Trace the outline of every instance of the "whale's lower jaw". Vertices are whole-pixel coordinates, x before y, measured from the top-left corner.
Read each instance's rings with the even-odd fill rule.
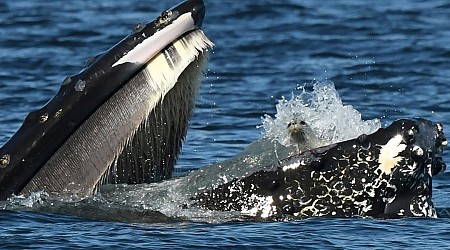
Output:
[[[356,139],[351,140],[308,151],[286,159],[279,163],[245,177],[228,182],[206,191],[199,192],[192,198],[194,205],[205,209],[229,211],[240,211],[243,215],[261,219],[275,219],[300,218],[316,216],[327,217],[345,217],[360,216],[383,217],[420,216],[435,217],[436,213],[431,200],[432,194],[431,177],[445,170],[445,165],[439,155],[447,143],[443,133],[442,125],[422,119],[396,121],[386,129],[381,129],[370,135],[362,135]]]
[[[200,82],[204,75],[204,67],[207,61],[207,49],[212,45],[201,30],[196,30],[183,36],[160,53],[92,114],[51,157],[40,170],[19,193],[28,194],[38,191],[44,191],[50,194],[78,199],[91,195],[99,184],[106,183],[141,183],[159,181],[170,177],[187,128]]]

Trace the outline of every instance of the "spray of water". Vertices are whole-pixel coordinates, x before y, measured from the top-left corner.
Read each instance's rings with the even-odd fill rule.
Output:
[[[264,137],[276,140],[281,144],[286,146],[290,144],[288,131],[286,128],[288,123],[294,119],[299,119],[307,122],[324,144],[340,142],[346,140],[354,138],[362,134],[371,134],[380,128],[381,124],[379,119],[368,120],[366,121],[362,120],[361,113],[359,112],[350,105],[344,105],[334,85],[331,81],[326,81],[322,82],[313,82],[313,92],[308,92],[305,86],[301,88],[303,93],[296,95],[293,94],[289,100],[283,97],[276,106],[276,113],[274,118],[266,114],[262,119],[262,125],[259,127],[264,129]]]

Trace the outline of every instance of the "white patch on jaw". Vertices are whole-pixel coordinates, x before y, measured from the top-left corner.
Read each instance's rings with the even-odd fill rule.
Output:
[[[388,143],[381,148],[379,157],[378,161],[379,165],[379,169],[383,172],[387,174],[390,174],[397,163],[403,159],[403,157],[399,156],[398,155],[398,154],[406,149],[407,145],[401,143],[402,141],[402,136],[400,135],[396,135],[396,136],[389,140]]]
[[[125,55],[112,65],[112,67],[125,63],[132,63],[144,65],[152,58],[173,41],[183,34],[190,30],[194,29],[194,22],[191,16],[191,13],[185,13],[179,17],[171,24],[161,30],[158,31],[150,37],[146,39],[131,50]]]

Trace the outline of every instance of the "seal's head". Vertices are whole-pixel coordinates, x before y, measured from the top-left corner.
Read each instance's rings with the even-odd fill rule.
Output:
[[[299,146],[300,149],[304,150],[311,149],[318,146],[318,138],[313,130],[309,124],[303,120],[297,119],[293,119],[292,121],[288,123],[287,128],[290,142]]]
[[[296,120],[291,120],[293,121],[289,122],[287,127],[290,138],[290,141],[294,143],[307,143],[307,137],[306,133],[310,131],[312,131],[308,124],[304,121],[302,120],[298,121]]]

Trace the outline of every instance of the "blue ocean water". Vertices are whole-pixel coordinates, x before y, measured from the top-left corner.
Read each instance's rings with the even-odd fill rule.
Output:
[[[282,96],[290,97],[297,87],[316,80],[332,80],[344,103],[352,106],[361,112],[364,119],[378,118],[386,125],[399,118],[420,116],[444,124],[445,133],[450,134],[448,124],[450,113],[449,75],[450,47],[450,4],[444,0],[355,1],[350,0],[330,1],[262,0],[256,1],[206,0],[207,12],[203,28],[206,34],[216,45],[208,67],[208,76],[201,88],[194,115],[177,169],[183,172],[227,159],[261,136],[262,131],[257,129],[264,114],[275,115],[275,105]],[[294,248],[325,248],[336,249],[369,247],[378,248],[448,248],[450,241],[449,218],[385,220],[355,218],[349,219],[333,219],[313,218],[300,221],[259,223],[251,222],[232,222],[215,224],[191,222],[141,223],[94,221],[67,215],[12,211],[0,211],[0,248],[73,248],[78,247],[101,248],[187,248],[191,247]],[[128,34],[135,23],[151,20],[178,1],[119,1],[115,0],[95,1],[41,1],[5,0],[0,3],[0,146],[20,127],[26,114],[44,105],[56,92],[65,76],[79,72],[88,58],[105,50]],[[448,172],[434,179],[433,201],[437,207],[449,208],[450,176]],[[448,153],[444,153],[444,160],[448,163]]]

